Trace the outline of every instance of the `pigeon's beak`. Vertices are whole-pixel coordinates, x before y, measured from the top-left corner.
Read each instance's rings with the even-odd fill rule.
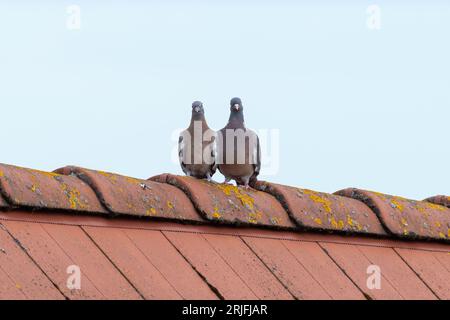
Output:
[[[232,107],[237,111],[239,111],[240,107],[240,105],[238,104],[236,104]]]
[[[194,110],[196,113],[200,112],[200,106],[199,108],[198,106],[194,108]]]

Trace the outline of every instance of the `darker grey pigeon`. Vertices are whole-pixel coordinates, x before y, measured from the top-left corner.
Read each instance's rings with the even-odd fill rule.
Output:
[[[201,179],[207,179],[209,182],[217,169],[215,162],[216,153],[215,152],[215,139],[216,133],[208,127],[205,117],[203,105],[201,101],[194,101],[192,105],[192,114],[190,126],[180,134],[178,147],[179,151],[179,159],[182,170],[186,175]]]
[[[245,127],[242,102],[240,98],[233,98],[230,103],[230,117],[227,126],[220,130],[217,137],[217,147],[218,159],[217,161],[219,170],[225,177],[225,183],[229,183],[230,180],[235,180],[238,185],[242,185],[247,188],[255,183],[260,172],[261,164],[260,143],[257,134],[251,130]]]

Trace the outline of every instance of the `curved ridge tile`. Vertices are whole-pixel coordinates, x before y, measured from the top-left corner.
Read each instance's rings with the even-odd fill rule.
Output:
[[[10,165],[0,164],[0,189],[3,196],[13,207],[27,207],[35,209],[56,209],[85,212],[88,213],[106,213],[106,210],[101,205],[92,189],[82,181],[75,177],[70,177],[54,173],[19,167]]]
[[[7,208],[8,206],[7,202],[5,201],[1,195],[0,193],[0,208]]]
[[[424,200],[435,204],[445,206],[448,208],[450,208],[450,196],[440,195],[436,195],[438,196],[431,197]]]
[[[165,184],[133,178],[103,171],[97,171],[73,166],[69,166],[55,171],[65,175],[73,175],[79,178],[91,186],[104,206],[112,213],[136,216],[145,216],[164,219],[175,219],[179,221],[189,221],[200,222],[204,221],[197,213],[192,203],[184,193],[175,187]]]
[[[167,174],[163,174],[151,178],[149,180],[167,183],[177,187],[184,191],[190,198],[197,209],[205,219],[219,223],[240,225],[253,225],[276,228],[291,229],[295,229],[295,224],[290,220],[288,215],[278,201],[272,196],[266,193],[253,189],[246,190],[241,187],[236,187],[232,185],[213,183],[197,179],[190,177]]]
[[[399,237],[410,239],[422,239],[450,240],[450,209],[446,207],[424,201],[418,201],[380,193],[352,188],[336,192],[336,194],[359,200],[363,202],[371,208],[378,216],[386,228],[393,234]]]
[[[259,181],[256,186],[259,190],[267,192],[276,197],[281,203],[298,225],[309,229],[333,231],[379,235],[387,235],[379,220],[373,211],[362,202],[352,199],[331,194],[316,192],[311,190],[276,184],[263,181]]]

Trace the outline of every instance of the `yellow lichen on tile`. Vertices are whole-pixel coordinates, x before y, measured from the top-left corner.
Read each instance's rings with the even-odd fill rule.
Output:
[[[231,185],[224,184],[220,184],[216,186],[226,195],[229,196],[233,194],[240,200],[242,205],[252,210],[254,209],[254,199],[246,193],[242,193],[240,189],[238,187]]]
[[[156,215],[156,209],[152,207],[151,208],[146,210],[146,215],[150,216],[151,215]]]
[[[324,209],[327,213],[331,213],[332,209],[331,208],[331,201],[322,196],[318,193],[311,190],[305,189],[300,190],[305,194],[309,196],[309,197],[313,202],[321,204]]]
[[[221,218],[221,213],[220,215],[219,209],[216,205],[214,208],[214,211],[212,215],[214,217],[212,218],[219,219]]]
[[[314,221],[316,224],[322,225],[322,220],[319,218],[315,218]]]
[[[80,201],[79,198],[81,194],[80,193],[77,189],[70,189],[67,184],[63,183],[62,182],[61,187],[61,188],[68,198],[68,200],[72,209],[76,209],[78,208],[82,209],[86,209],[87,206]]]
[[[446,209],[446,207],[432,203],[426,202],[426,206],[430,208],[431,209],[442,211],[445,211]]]
[[[174,207],[173,203],[171,201],[167,200],[167,206],[169,209],[173,209]]]
[[[348,213],[347,216],[347,224],[351,226],[354,226],[354,222],[352,218]]]
[[[27,170],[31,173],[33,174],[37,174],[53,178],[54,177],[61,176],[61,175],[57,173],[44,171],[33,169],[25,169]]]
[[[101,175],[102,175],[110,180],[114,183],[117,182],[117,176],[113,174],[103,171],[96,171]]]
[[[439,237],[445,239],[446,237],[444,233],[440,232],[439,233]]]
[[[331,225],[336,229],[340,228],[339,227],[338,223],[337,223],[335,218],[334,215],[331,219]]]
[[[404,206],[397,200],[399,199],[392,199],[391,201],[391,205],[392,203],[395,207],[395,209],[397,209],[401,212],[405,211],[404,210]]]

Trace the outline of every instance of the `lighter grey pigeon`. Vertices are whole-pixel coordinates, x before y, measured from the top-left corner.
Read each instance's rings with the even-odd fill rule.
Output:
[[[219,170],[225,177],[225,183],[229,183],[231,179],[235,180],[237,185],[243,185],[247,188],[255,183],[259,174],[261,166],[261,155],[259,138],[255,132],[245,127],[242,102],[240,98],[233,98],[230,103],[230,117],[227,125],[217,133],[217,162]]]
[[[216,155],[215,144],[216,133],[208,127],[205,117],[203,105],[201,101],[194,101],[192,105],[192,114],[190,126],[180,134],[178,146],[180,164],[183,171],[186,175],[201,179],[207,179],[209,182],[217,169],[215,162]]]

